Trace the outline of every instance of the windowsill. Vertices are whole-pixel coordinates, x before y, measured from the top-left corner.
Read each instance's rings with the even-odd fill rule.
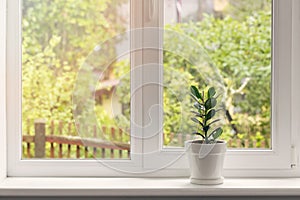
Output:
[[[188,178],[7,178],[0,183],[0,196],[74,196],[227,196],[239,196],[243,195],[247,196],[256,195],[260,196],[264,195],[268,196],[273,195],[300,195],[300,178],[226,178],[224,184],[215,186],[203,186],[190,184]]]

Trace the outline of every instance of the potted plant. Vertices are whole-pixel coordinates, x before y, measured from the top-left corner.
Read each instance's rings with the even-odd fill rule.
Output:
[[[217,100],[216,91],[214,87],[212,87],[207,90],[200,92],[196,86],[190,86],[191,93],[191,97],[193,98],[195,111],[194,109],[192,112],[195,116],[190,119],[197,124],[197,130],[193,133],[201,137],[201,139],[187,141],[185,142],[186,152],[188,156],[189,160],[191,174],[190,178],[190,182],[196,184],[222,184],[224,179],[222,175],[224,158],[226,150],[226,142],[222,140],[217,140],[221,135],[223,131],[221,127],[218,127],[218,123],[221,119],[216,119],[216,113],[222,109],[216,109],[217,105]]]

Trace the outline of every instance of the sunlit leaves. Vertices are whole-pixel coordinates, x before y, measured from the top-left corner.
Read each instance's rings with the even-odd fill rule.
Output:
[[[207,121],[211,119],[215,116],[216,112],[214,109],[210,110],[206,115],[205,121],[206,120]]]
[[[255,136],[259,131],[265,138],[270,138],[271,131],[270,127],[271,77],[271,70],[272,16],[270,8],[264,6],[254,10],[240,10],[236,11],[242,16],[230,15],[220,18],[210,15],[204,15],[201,21],[197,22],[183,23],[168,26],[168,28],[180,33],[184,33],[200,44],[205,50],[218,69],[224,81],[224,89],[226,97],[226,108],[221,109],[230,113],[233,119],[232,123],[237,127],[240,134],[246,137]],[[197,66],[190,65],[182,59],[178,59],[170,54],[165,53],[165,62],[173,66],[184,66],[185,71],[193,75],[192,85],[202,86],[206,83],[200,73],[197,73]],[[227,138],[233,137],[234,132],[230,123],[227,123],[223,129]],[[187,47],[185,51],[192,56],[195,50]],[[242,90],[238,90],[248,78],[251,79]],[[248,5],[251,1],[242,4],[252,9],[253,5]],[[271,5],[270,0],[262,1],[265,5]],[[177,40],[174,39],[169,41],[175,45]],[[183,132],[189,132],[188,127]],[[205,96],[209,95],[205,92]],[[168,119],[172,120],[172,116]],[[216,125],[216,122],[211,125]],[[199,88],[204,89],[204,87]]]
[[[125,0],[103,0],[99,1],[89,0],[83,1],[71,0],[67,1],[53,0],[22,0],[22,107],[23,131],[27,132],[28,122],[38,118],[44,118],[49,124],[51,120],[61,120],[65,122],[73,122],[72,103],[72,94],[78,70],[83,62],[96,45],[125,30],[126,24],[115,23],[122,21],[116,11]],[[81,105],[74,105],[74,108],[79,109]],[[85,89],[82,93],[90,93],[90,91]],[[107,118],[98,118],[104,122]],[[66,129],[63,134],[69,134]],[[111,124],[112,119],[107,123]]]
[[[213,131],[209,136],[209,138],[212,136],[214,140],[218,138],[222,135],[223,131],[223,129],[219,127]]]
[[[215,107],[217,103],[217,100],[214,98],[210,98],[208,99],[207,99],[204,105],[206,110],[208,110]]]
[[[217,101],[215,97],[216,93],[215,89],[212,87],[207,90],[207,95],[205,96],[201,96],[201,101],[203,102],[199,102],[199,100],[196,96],[196,94],[199,98],[201,93],[200,93],[198,89],[194,86],[191,86],[190,89],[192,98],[195,102],[194,103],[194,107],[195,107],[197,111],[193,111],[191,112],[195,115],[190,119],[194,122],[198,124],[198,131],[193,134],[196,134],[202,136],[205,142],[205,143],[209,143],[210,140],[211,142],[210,136],[213,136],[213,140],[215,140],[219,137],[220,137],[223,131],[221,128],[219,128],[215,129],[208,137],[208,133],[211,128],[211,126],[220,121],[220,119],[216,119],[212,121],[211,121],[215,116],[217,112],[215,108],[217,104]],[[203,91],[202,94],[205,94],[205,91]]]
[[[215,88],[214,87],[210,87],[212,88],[209,88],[208,93],[208,97],[211,98],[216,94]]]
[[[193,95],[199,99],[203,101],[203,98],[198,89],[196,86],[192,86],[190,87],[191,91],[192,95]]]

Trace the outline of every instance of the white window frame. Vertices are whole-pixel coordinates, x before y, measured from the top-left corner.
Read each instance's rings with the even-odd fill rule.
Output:
[[[1,12],[0,19],[0,44],[2,48],[0,50],[0,104],[0,160],[3,162],[0,162],[0,181],[1,181],[7,177],[7,143],[6,138],[7,140],[6,121],[6,68],[6,1],[0,1],[0,14]]]
[[[296,37],[293,38],[294,28],[296,19],[294,15],[298,13],[293,7],[298,2],[274,0],[273,7],[273,36],[272,75],[272,150],[246,150],[240,149],[236,150],[232,149],[226,153],[224,170],[225,176],[280,176],[291,173],[292,169],[291,165],[298,165],[298,161],[294,153],[295,149],[298,145],[295,139],[298,133],[293,128],[298,119],[293,108],[297,94],[292,88],[297,80],[293,79],[292,66],[292,55],[297,52],[293,47]],[[145,141],[144,149],[148,152],[157,152],[151,154],[145,153],[149,156],[144,156],[144,167],[149,168],[158,168],[166,166],[176,160],[174,164],[168,167],[170,169],[180,169],[187,168],[187,161],[185,156],[180,157],[183,151],[182,149],[174,148],[164,149],[162,133],[152,136],[153,130],[163,130],[162,126],[163,113],[159,112],[152,115],[152,120],[156,120],[157,127],[145,127],[146,137],[150,138]],[[146,92],[143,93],[144,105],[144,109],[148,109],[157,104],[162,105],[162,90],[155,93]],[[156,67],[155,69],[145,71],[144,75],[148,80],[144,80],[144,85],[155,82],[163,84],[163,71],[161,67],[159,72]],[[147,55],[144,56],[153,63],[162,63],[162,52],[158,51],[159,56]],[[152,20],[151,26],[163,27],[162,16],[159,20]],[[147,38],[149,44],[155,43],[157,39]],[[163,1],[156,0],[159,7],[163,7]],[[157,9],[163,12],[163,8]],[[144,112],[146,118],[148,113]]]
[[[274,9],[275,20],[274,41],[273,63],[276,67],[273,71],[273,94],[273,114],[273,125],[276,131],[272,133],[276,135],[273,141],[274,149],[269,151],[229,151],[226,156],[225,167],[225,176],[240,177],[294,177],[300,175],[300,171],[298,166],[299,144],[298,140],[299,130],[298,121],[300,117],[298,111],[300,107],[297,102],[300,102],[300,94],[297,90],[300,81],[297,76],[300,72],[297,66],[300,60],[297,55],[300,51],[299,47],[300,41],[296,36],[299,32],[300,22],[299,12],[300,4],[298,0],[274,0]],[[15,91],[20,91],[20,57],[21,53],[19,48],[20,42],[20,7],[17,0],[0,0],[1,13],[0,20],[0,44],[4,47],[0,51],[1,72],[0,101],[1,108],[0,113],[0,160],[5,162],[0,162],[0,179],[9,176],[60,176],[64,177],[73,176],[188,176],[187,163],[185,159],[181,159],[173,165],[149,174],[137,175],[122,173],[103,167],[99,167],[98,162],[84,160],[40,161],[20,161],[20,155],[16,150],[16,146],[21,147],[19,127],[21,106],[18,100],[19,96]],[[133,170],[156,169],[160,167],[157,163],[170,162],[183,152],[176,149],[165,150],[161,148],[162,135],[158,135],[148,140],[138,141],[134,147],[138,151],[148,152],[153,150],[159,152],[149,157],[138,158],[137,162],[111,161],[117,166],[125,170]],[[132,10],[137,17],[132,18],[134,28],[143,28],[149,26],[161,26],[161,22],[154,17],[148,24],[141,21],[143,14],[141,7],[148,9],[147,5],[151,2],[157,5],[159,13],[163,12],[162,1],[156,0],[131,0],[136,6],[132,6]],[[135,101],[136,107],[131,109],[138,111],[134,114],[137,119],[143,119],[147,113],[143,111],[160,102],[159,89],[151,88],[157,91],[150,96],[147,96],[147,89],[143,89],[142,94]],[[137,87],[150,81],[161,81],[161,71],[156,70],[152,71],[145,70],[140,74],[132,75],[132,88]],[[134,66],[161,61],[161,57],[158,52],[152,54],[145,54],[146,50],[142,54],[132,55],[131,60]],[[141,39],[143,45],[147,47],[147,42],[161,42],[159,38],[153,41],[145,31],[142,36],[134,37]],[[145,139],[152,131],[145,126],[142,134]],[[289,104],[283,104],[288,97]],[[157,111],[157,120],[161,117]],[[290,168],[293,163],[296,167]],[[293,145],[295,152],[291,151]],[[156,125],[159,126],[159,120]],[[142,81],[139,77],[143,77]]]
[[[141,93],[138,89],[141,84],[139,77],[141,77],[141,70],[132,70],[131,77],[131,94],[134,90],[135,96],[130,100],[135,103],[131,103],[131,121],[135,121],[135,124],[131,123],[131,130],[135,137],[131,137],[130,148],[130,159],[108,159],[98,160],[94,159],[86,160],[40,160],[36,159],[28,160],[22,160],[21,149],[22,140],[21,131],[21,127],[14,124],[21,124],[21,74],[21,16],[22,0],[9,0],[7,3],[7,33],[12,33],[7,35],[7,66],[12,66],[5,69],[8,75],[7,84],[7,88],[14,88],[7,91],[7,102],[15,102],[7,105],[8,112],[6,113],[8,138],[7,139],[8,149],[8,167],[7,172],[8,176],[24,176],[28,177],[35,176],[109,176],[128,176],[133,172],[137,175],[141,171],[142,157],[141,151],[142,149],[141,130],[139,125],[142,112],[140,108],[142,103]],[[139,67],[141,62],[138,52],[130,54],[132,63],[131,68]],[[137,0],[131,0],[133,6],[131,7],[131,11],[137,13],[142,12],[137,8],[141,7],[141,1]],[[136,33],[132,38],[131,43],[136,46],[140,44],[139,40],[140,36]],[[135,18],[130,19],[135,24],[131,24],[132,27],[140,26],[140,21]]]

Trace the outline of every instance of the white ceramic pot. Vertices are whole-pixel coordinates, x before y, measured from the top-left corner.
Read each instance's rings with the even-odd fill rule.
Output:
[[[202,184],[206,185],[217,184],[222,184],[224,179],[222,175],[223,171],[223,166],[226,149],[226,141],[219,141],[213,144],[203,144],[198,141],[192,140],[190,141],[186,141],[185,146],[187,155],[189,160],[191,176],[190,177],[190,182],[194,184]]]

